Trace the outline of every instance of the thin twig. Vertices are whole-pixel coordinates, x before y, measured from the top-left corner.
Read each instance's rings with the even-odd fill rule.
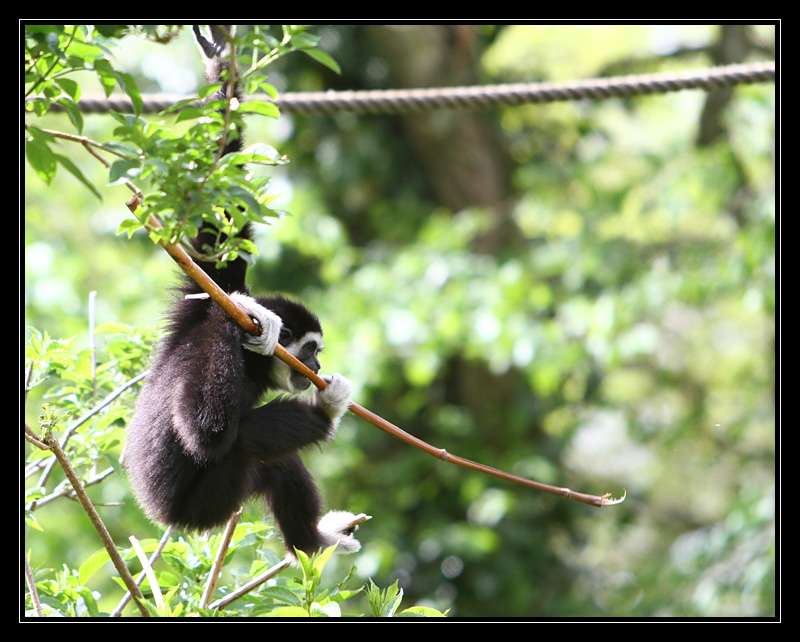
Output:
[[[148,564],[152,567],[159,558],[171,535],[172,530],[172,526],[168,526],[162,535],[160,542],[155,552],[149,557]],[[118,604],[116,608],[111,612],[110,617],[119,617],[131,598],[131,593],[128,591]],[[136,587],[140,587],[146,576],[143,570],[136,578]]]
[[[210,170],[204,181],[205,182],[213,171],[223,154],[226,146],[229,132],[232,101],[235,97],[236,86],[238,81],[238,65],[236,55],[236,49],[229,29],[225,29],[224,32],[228,42],[229,54],[229,60],[227,69],[228,75],[226,90],[226,107],[224,117],[224,122],[223,133],[219,148]]]
[[[87,137],[45,128],[38,128],[43,132],[54,137],[80,143],[86,147],[92,147],[103,150],[108,153],[127,160],[135,160],[136,158],[109,147],[105,144],[94,140]],[[106,163],[103,158],[101,162]],[[96,158],[102,158],[96,156]]]
[[[157,608],[163,609],[164,605],[164,600],[156,577],[145,553],[138,540],[134,535],[130,535],[129,539],[143,568],[143,570],[149,581],[150,585]]]
[[[200,608],[206,608],[215,591],[228,549],[236,526],[242,513],[241,508],[229,518],[212,566],[207,581],[200,603]]]
[[[107,396],[95,407],[86,413],[77,420],[69,427],[60,440],[60,447],[64,448],[71,437],[78,429],[82,425],[109,405],[118,397],[128,389],[140,381],[147,375],[147,371],[144,371],[115,390]],[[50,474],[55,463],[54,459],[42,460],[31,467],[31,473],[26,468],[26,478],[40,468],[44,466],[45,470],[40,477],[38,484],[40,486],[44,486]]]
[[[74,492],[65,481],[60,484],[52,493],[31,502],[25,509],[29,511],[34,511],[62,497],[74,497]],[[83,482],[84,488],[98,484],[102,482],[114,472],[114,468],[110,467]]]
[[[25,437],[28,441],[32,443],[42,450],[49,450],[49,446],[45,443],[40,440],[39,437],[25,424]]]
[[[230,594],[210,604],[209,608],[213,610],[218,610],[224,608],[237,599],[250,592],[284,570],[292,565],[292,561],[288,556],[263,573]]]
[[[38,592],[30,565],[27,554],[27,552],[24,556],[25,571],[26,581],[33,605],[38,617],[44,617]]]
[[[89,335],[89,346],[91,358],[92,387],[93,395],[96,391],[96,353],[95,330],[95,311],[96,291],[89,292],[88,309]]]
[[[128,589],[131,593],[143,617],[149,617],[149,613],[142,601],[143,597],[139,589],[121,557],[106,527],[88,495],[83,488],[75,472],[57,441],[52,435],[47,435],[45,442],[53,452],[74,490],[78,500],[98,533],[117,571]]]

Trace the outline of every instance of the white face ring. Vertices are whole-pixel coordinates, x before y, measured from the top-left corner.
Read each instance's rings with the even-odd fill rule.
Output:
[[[292,393],[301,392],[296,389],[291,382],[292,369],[281,360],[275,359],[273,374],[274,379],[279,388],[285,391]],[[316,341],[320,350],[324,347],[321,334],[317,332],[307,332],[304,336],[284,347],[286,350],[296,357],[299,355],[304,345],[311,341]]]

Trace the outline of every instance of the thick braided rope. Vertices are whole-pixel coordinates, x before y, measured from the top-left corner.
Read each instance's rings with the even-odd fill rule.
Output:
[[[775,62],[763,62],[715,67],[690,72],[634,75],[560,83],[525,83],[482,86],[420,89],[358,91],[290,92],[284,94],[274,101],[283,113],[328,114],[340,111],[374,114],[397,114],[418,112],[437,109],[485,109],[502,106],[588,99],[599,100],[608,98],[673,92],[688,89],[710,90],[733,85],[775,81]],[[127,98],[90,98],[79,100],[80,110],[86,113],[104,113],[109,111],[132,112],[131,103]],[[164,95],[144,96],[144,113],[153,113],[169,107],[186,96]],[[267,100],[259,96],[247,96],[244,100]]]

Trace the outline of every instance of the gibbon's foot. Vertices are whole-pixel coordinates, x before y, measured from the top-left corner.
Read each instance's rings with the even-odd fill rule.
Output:
[[[349,380],[345,377],[339,374],[336,374],[322,377],[327,383],[326,389],[318,391],[318,400],[319,404],[335,424],[347,410],[351,402],[352,386]]]
[[[360,523],[371,518],[363,513],[356,515],[347,511],[329,511],[318,521],[318,530],[325,546],[337,545],[337,553],[350,554],[360,551],[362,544],[353,536]]]
[[[264,307],[251,297],[239,292],[234,292],[230,296],[237,304],[245,310],[250,317],[256,319],[263,329],[261,335],[255,336],[245,333],[242,345],[246,349],[267,356],[272,355],[278,342],[282,325],[282,320],[278,315]]]

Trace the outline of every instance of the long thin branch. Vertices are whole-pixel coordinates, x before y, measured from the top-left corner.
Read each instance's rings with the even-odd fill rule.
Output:
[[[252,580],[233,592],[211,604],[208,608],[218,610],[224,608],[237,599],[250,592],[284,570],[292,565],[292,560],[287,556],[283,560]]]
[[[147,557],[138,540],[134,535],[130,535],[129,540],[143,568],[143,571],[150,583],[150,585],[156,605],[161,610],[164,606],[164,600],[156,577]]]
[[[32,502],[26,507],[27,510],[32,511],[36,510],[62,497],[69,496],[74,496],[74,492],[67,483],[63,483],[50,494]],[[114,468],[110,467],[86,480],[82,484],[84,488],[98,484],[102,482],[114,472]]]
[[[578,502],[598,507],[610,506],[624,501],[625,495],[616,499],[609,493],[602,495],[595,495],[574,491],[565,487],[557,487],[514,475],[487,465],[452,454],[443,449],[437,448],[414,436],[357,403],[352,402],[349,410],[385,432],[441,460],[524,486],[552,494],[559,495]],[[180,246],[161,242],[162,246],[188,276],[194,280],[238,325],[251,334],[258,334],[260,331],[243,309],[239,308],[225,292],[196,264]],[[307,377],[318,389],[322,390],[328,385],[325,381],[280,345],[276,345],[274,355],[292,368]],[[149,222],[156,230],[161,224],[151,215]]]
[[[206,608],[215,591],[228,549],[236,526],[242,513],[241,508],[233,514],[228,521],[211,569],[207,581],[200,603],[200,608]]]
[[[136,158],[109,147],[105,144],[94,140],[87,137],[45,128],[39,128],[44,132],[54,137],[80,143],[85,146],[96,148],[126,160],[134,160]]]
[[[24,560],[26,581],[33,605],[38,617],[42,617],[44,616],[38,592],[30,565],[27,554],[24,554],[25,562]]]
[[[128,589],[132,594],[137,605],[143,617],[149,617],[149,613],[142,602],[143,598],[142,594],[132,577],[120,555],[106,527],[88,495],[83,488],[75,472],[57,441],[51,434],[45,438],[45,443],[53,452],[74,490],[78,500],[98,533],[117,571]]]
[[[170,538],[172,530],[172,526],[168,526],[162,535],[161,539],[157,548],[148,560],[149,565],[152,567],[158,559]],[[125,596],[120,601],[115,609],[111,612],[110,617],[119,617],[131,598],[131,593],[127,592]],[[136,577],[136,587],[141,586],[147,574],[143,571]]]

